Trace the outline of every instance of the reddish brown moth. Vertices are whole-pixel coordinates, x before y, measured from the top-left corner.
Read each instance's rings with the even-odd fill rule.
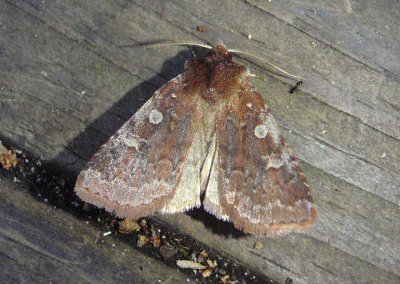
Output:
[[[216,45],[203,59],[187,62],[184,72],[161,87],[145,105],[134,115],[102,146],[79,175],[75,190],[81,199],[115,213],[118,217],[135,219],[158,212],[165,213],[182,212],[201,205],[220,219],[232,221],[236,228],[252,234],[274,236],[307,228],[316,221],[316,212],[306,179],[291,150],[280,133],[277,125],[262,97],[252,86],[248,79],[249,73],[246,67],[235,63],[224,45]]]

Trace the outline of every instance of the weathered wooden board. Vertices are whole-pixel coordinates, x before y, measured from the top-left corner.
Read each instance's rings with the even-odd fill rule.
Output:
[[[49,162],[64,172],[76,175],[97,148],[152,95],[157,88],[183,70],[184,60],[192,58],[192,53],[185,47],[150,49],[131,48],[126,45],[162,39],[179,39],[203,41],[213,43],[222,42],[230,48],[240,49],[262,56],[283,68],[304,78],[306,82],[296,94],[288,94],[289,86],[286,81],[266,73],[269,68],[260,62],[237,60],[248,65],[252,72],[265,78],[268,82],[254,81],[254,85],[263,95],[289,143],[300,161],[310,184],[319,215],[316,226],[306,234],[298,234],[276,239],[259,239],[265,247],[256,253],[251,249],[256,239],[251,236],[240,238],[226,237],[218,232],[207,218],[195,219],[191,215],[183,214],[157,218],[207,244],[226,252],[239,261],[282,282],[289,275],[296,283],[351,282],[395,283],[400,281],[400,59],[399,1],[372,2],[332,1],[121,1],[1,1],[0,6],[1,31],[0,38],[0,135]],[[196,32],[196,25],[206,26],[206,32]]]
[[[85,221],[76,219],[71,215],[50,206],[33,198],[22,184],[16,183],[0,174],[1,181],[0,186],[0,279],[1,283],[185,283],[194,279],[147,256],[121,242],[115,244],[111,237],[104,237],[101,231],[87,225]]]

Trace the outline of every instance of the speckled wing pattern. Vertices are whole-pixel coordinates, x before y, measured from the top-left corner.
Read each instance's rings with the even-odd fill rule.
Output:
[[[199,171],[201,159],[197,156],[202,155],[200,138],[198,134],[199,126],[201,120],[197,94],[193,90],[189,92],[185,90],[184,75],[180,75],[160,88],[147,103],[110,138],[98,151],[79,175],[75,189],[78,196],[82,199],[116,214],[121,217],[137,218],[150,215],[157,211],[164,212],[179,212],[200,205],[200,181],[192,171]]]
[[[207,200],[207,191],[204,203],[205,208],[223,219],[232,221],[238,229],[258,235],[264,235],[273,236],[287,233],[291,231],[299,231],[312,225],[317,217],[310,191],[304,175],[293,154],[281,134],[275,121],[260,94],[253,89],[248,80],[244,78],[240,89],[224,103],[216,114],[216,154],[215,167],[211,170],[214,174],[213,178],[218,189],[219,196]],[[215,188],[209,191],[216,192]],[[216,200],[218,204],[214,204]]]

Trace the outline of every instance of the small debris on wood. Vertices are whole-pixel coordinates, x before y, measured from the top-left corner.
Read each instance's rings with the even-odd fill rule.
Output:
[[[159,247],[161,242],[160,235],[158,232],[154,232],[154,230],[151,231],[153,231],[151,237],[150,236],[150,241],[153,245],[154,248],[158,248]]]
[[[201,258],[207,258],[208,257],[208,253],[204,250],[203,250],[199,253],[198,257]]]
[[[197,253],[198,252],[194,251],[191,253],[191,259],[196,262],[198,262]]]
[[[217,262],[215,260],[213,261],[209,259],[208,258],[206,262],[208,267],[213,269],[217,268]]]
[[[255,249],[259,249],[263,248],[263,244],[261,242],[257,241],[256,241],[253,247]]]
[[[204,250],[202,250],[197,256],[197,261],[201,263],[202,262],[208,257],[208,253]]]
[[[197,26],[197,31],[201,32],[205,32],[206,31],[206,27],[204,26]]]
[[[145,234],[150,235],[150,231],[147,225],[147,220],[143,218],[144,219],[140,219],[139,222],[139,224],[141,228]]]
[[[146,245],[149,241],[149,238],[145,235],[140,235],[138,236],[137,247],[141,248]]]
[[[203,277],[203,278],[207,278],[207,277],[211,276],[212,272],[211,269],[206,269],[201,273]]]
[[[18,160],[17,162],[17,157],[15,152],[11,150],[9,150],[5,147],[3,146],[1,142],[0,143],[0,163],[1,163],[3,168],[7,170],[8,170],[12,167],[16,167]]]
[[[226,274],[222,276],[221,275],[220,279],[222,282],[222,283],[226,284],[231,283],[230,278],[231,277],[227,274]]]
[[[186,269],[198,269],[203,270],[201,269],[206,269],[206,266],[203,265],[199,263],[193,262],[195,261],[185,260],[177,260],[177,262],[176,262],[178,267]]]
[[[139,224],[138,224],[137,220],[130,220],[126,218],[119,222],[119,224],[118,231],[121,233],[129,233],[134,231],[138,231],[140,228]]]
[[[183,242],[183,238],[174,238],[174,240],[177,244],[181,244]]]
[[[316,48],[317,44],[313,41],[312,43],[312,47],[315,48]]]
[[[139,223],[140,225],[143,229],[147,228],[147,220],[145,218],[141,218],[143,219],[140,219]]]

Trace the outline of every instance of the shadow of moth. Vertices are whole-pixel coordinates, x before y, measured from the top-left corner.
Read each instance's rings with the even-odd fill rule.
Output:
[[[262,97],[252,86],[248,79],[249,73],[246,67],[233,62],[231,55],[223,45],[216,45],[202,60],[187,61],[184,72],[164,85],[99,149],[79,175],[75,189],[81,199],[115,213],[118,217],[136,219],[159,212],[164,213],[183,212],[194,207],[202,206],[220,219],[233,222],[234,226],[243,231],[258,235],[274,236],[304,229],[312,225],[316,219],[316,212],[308,183],[291,150],[280,133],[277,125]]]

